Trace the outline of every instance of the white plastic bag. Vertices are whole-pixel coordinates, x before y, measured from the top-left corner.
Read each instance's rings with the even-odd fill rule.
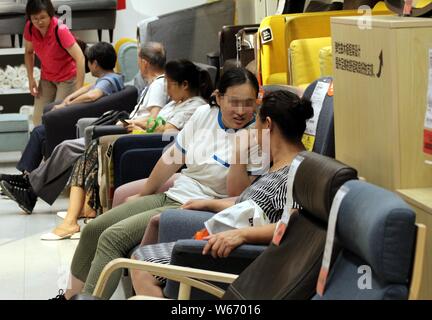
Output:
[[[213,217],[204,223],[210,235],[230,230],[237,229],[262,226],[269,224],[270,222],[263,210],[252,200],[248,200],[237,204],[213,216]]]

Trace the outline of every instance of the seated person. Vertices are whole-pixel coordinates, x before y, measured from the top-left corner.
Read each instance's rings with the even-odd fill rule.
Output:
[[[228,194],[227,179],[229,168],[229,156],[233,147],[233,140],[236,136],[236,131],[241,132],[255,124],[256,100],[258,95],[259,87],[256,77],[245,69],[240,68],[230,70],[224,74],[219,83],[218,88],[209,105],[199,107],[177,136],[176,143],[166,150],[156,165],[138,197],[133,198],[125,204],[105,213],[89,223],[84,229],[72,262],[70,287],[62,297],[68,299],[82,291],[86,294],[92,294],[103,268],[113,259],[124,257],[141,242],[146,227],[151,217],[171,208],[178,208],[190,200],[197,199],[216,199],[237,196],[242,192]],[[187,167],[176,181],[175,185],[165,193],[155,194],[160,187],[186,163]],[[122,272],[117,272],[110,280],[104,294],[104,298],[109,298],[117,287]],[[250,172],[254,169],[251,165]]]
[[[265,96],[263,104],[258,113],[256,125],[256,130],[258,143],[263,149],[263,136],[270,134],[270,151],[272,166],[269,172],[256,180],[237,199],[207,200],[193,200],[184,204],[181,209],[207,211],[218,213],[238,203],[252,199],[266,214],[271,224],[261,227],[252,227],[244,229],[237,229],[219,233],[203,238],[209,241],[203,250],[204,255],[210,254],[215,258],[226,258],[236,248],[244,244],[269,244],[272,239],[277,223],[281,218],[286,202],[287,180],[290,164],[299,153],[305,150],[302,139],[306,126],[306,121],[313,116],[313,108],[309,101],[301,99],[293,93],[285,91],[276,91]],[[140,257],[133,257],[145,261],[169,264],[172,250],[175,243],[164,243],[148,245],[157,241],[158,216],[154,216],[146,230],[143,242],[144,246]],[[130,270],[136,295],[163,297],[163,286],[165,280],[142,271]],[[238,170],[246,175],[246,166],[241,164],[232,164],[232,169]],[[234,160],[238,163],[240,148],[237,148]]]
[[[69,179],[74,164],[78,159],[86,150],[84,138],[66,141],[56,147],[51,157],[28,174],[18,175],[0,175],[0,184],[4,190],[7,190],[9,196],[28,214],[32,213],[38,197],[52,205],[63,190]],[[136,107],[131,115],[131,124],[136,120],[141,123],[143,119],[147,118],[152,114],[156,116],[168,100],[165,87],[164,72],[166,56],[164,47],[158,43],[149,43],[142,46],[140,49],[138,60],[141,76],[150,84],[141,94]],[[108,90],[116,92],[115,88],[106,81],[98,82],[96,86],[101,86],[90,91],[86,94],[93,94],[92,92],[103,92],[108,95]],[[95,56],[96,49],[102,45],[97,44],[91,48],[87,55]],[[98,60],[92,60],[91,66],[96,68],[97,74],[102,74],[97,70],[101,69],[94,62]],[[115,59],[111,59],[108,66],[112,68],[115,64]],[[98,57],[99,61],[103,60],[105,65],[107,58]],[[38,162],[42,157],[42,153],[40,152]],[[114,51],[108,50],[110,53],[115,55]],[[28,167],[25,171],[29,171],[32,168]]]
[[[187,60],[177,60],[166,63],[166,75],[167,89],[171,102],[164,107],[157,117],[163,119],[164,123],[157,127],[155,132],[177,132],[181,130],[197,108],[206,104],[213,91],[211,79],[207,71],[200,71],[196,65]],[[62,224],[55,228],[52,232],[41,237],[42,240],[60,240],[72,237],[76,233],[80,232],[80,227],[77,220],[85,206],[89,207],[84,211],[92,213],[86,213],[87,216],[95,217],[96,213],[100,213],[98,179],[98,145],[97,141],[93,141],[85,153],[76,163],[73,170],[71,182],[70,203],[66,217]],[[142,129],[139,123],[135,122],[130,124],[127,128],[129,131]],[[86,198],[88,202],[86,205]]]

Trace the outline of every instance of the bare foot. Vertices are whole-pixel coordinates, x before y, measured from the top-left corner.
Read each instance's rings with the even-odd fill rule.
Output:
[[[80,226],[77,224],[70,225],[65,223],[62,223],[62,224],[56,227],[53,231],[54,234],[60,237],[62,237],[75,234],[76,233],[80,232]]]

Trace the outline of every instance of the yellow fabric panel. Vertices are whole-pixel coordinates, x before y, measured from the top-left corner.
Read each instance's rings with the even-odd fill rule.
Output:
[[[301,39],[292,41],[290,48],[290,68],[292,85],[297,86],[312,82],[319,78],[321,74],[319,57],[321,48],[327,46],[331,46],[331,37],[324,37],[322,38]]]
[[[358,11],[350,10],[342,11],[316,12],[309,13],[297,14],[279,15],[266,17],[261,23],[259,30],[261,31],[269,27],[272,29],[273,37],[273,41],[260,46],[259,60],[261,76],[262,74],[263,86],[271,83],[273,74],[288,72],[288,49],[290,44],[293,40],[307,38],[325,37],[330,36],[330,17],[337,16],[346,16],[359,15]],[[386,9],[374,11],[373,14],[390,14],[390,11]]]
[[[327,46],[320,49],[319,53],[320,69],[320,73],[321,77],[327,76],[331,76],[333,73],[333,63],[332,46]]]
[[[137,41],[136,39],[128,38],[121,38],[115,43],[114,48],[116,52],[117,56],[118,56],[120,49],[123,44],[133,42],[133,43],[137,43]],[[115,70],[117,73],[121,73],[121,68],[117,60]]]
[[[373,11],[383,11],[387,10],[388,12],[387,6],[386,6],[384,1],[381,1],[379,2],[374,6]]]
[[[279,85],[288,83],[287,74],[288,73],[284,72],[282,73],[275,73],[270,75],[267,79],[267,85]]]
[[[260,25],[259,32],[269,27],[271,28],[273,35],[273,41],[265,44],[260,44],[260,53],[261,73],[264,86],[265,85],[269,84],[269,79],[272,74],[281,73],[285,73],[288,68],[287,52],[287,46],[285,42],[285,17],[292,15],[277,15],[275,16],[271,16],[264,18]],[[285,82],[281,84],[287,84]]]
[[[426,6],[431,3],[432,3],[432,0],[414,0],[413,5],[418,8],[421,8]]]

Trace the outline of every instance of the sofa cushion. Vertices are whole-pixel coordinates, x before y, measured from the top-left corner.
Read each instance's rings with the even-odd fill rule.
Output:
[[[70,6],[72,10],[81,11],[104,10],[116,10],[117,6],[117,0],[95,0],[91,1],[85,0],[54,0],[55,1],[51,1],[56,9],[60,6],[65,5]]]
[[[27,115],[15,114],[0,114],[0,133],[28,132],[28,117]]]

